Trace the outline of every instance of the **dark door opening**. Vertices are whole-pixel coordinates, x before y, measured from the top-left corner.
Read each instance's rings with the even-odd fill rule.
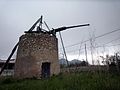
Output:
[[[46,78],[50,77],[50,63],[48,62],[44,62],[46,63],[42,63],[42,78]]]

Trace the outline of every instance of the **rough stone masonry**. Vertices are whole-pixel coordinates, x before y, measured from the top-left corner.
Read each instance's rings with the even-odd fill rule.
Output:
[[[58,57],[58,41],[56,37],[48,34],[40,33],[28,33],[23,35],[22,35],[19,40],[19,44],[17,54],[15,65],[15,69],[14,76],[18,78],[31,78],[33,77],[40,78],[44,72],[48,71],[51,77],[54,74],[59,74],[60,70],[59,62]],[[44,63],[49,63],[49,66],[45,67],[45,65],[43,66]],[[42,71],[42,69],[43,69],[47,71]],[[48,69],[50,69],[51,70],[46,70]]]

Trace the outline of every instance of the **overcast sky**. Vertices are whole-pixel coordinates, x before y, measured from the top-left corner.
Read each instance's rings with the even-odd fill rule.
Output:
[[[120,29],[120,1],[118,0],[0,0],[0,58],[3,59],[7,59],[7,58],[10,53],[12,49],[19,39],[20,36],[33,25],[34,22],[42,15],[43,15],[44,19],[47,23],[50,28],[55,28],[63,26],[75,25],[88,23],[91,25],[88,27],[84,27],[72,29],[61,32],[63,37],[65,47],[66,46],[72,45],[78,43],[79,43],[90,38],[90,34],[94,33],[95,37],[111,31],[118,29]],[[103,45],[103,44],[111,41],[116,40],[112,42],[108,45],[119,44],[120,40],[116,38],[120,38],[120,31],[118,31],[100,38],[96,39],[96,44],[99,45]],[[78,55],[78,49],[79,49],[80,45],[75,45],[77,46],[71,47],[66,49],[68,55],[74,55],[72,54]],[[112,47],[112,49],[110,50],[116,51],[114,50],[119,50],[119,46],[115,46],[117,47]],[[75,53],[71,53],[68,51],[75,51],[73,50],[77,50],[77,52]],[[87,42],[87,47],[89,47],[89,42]],[[61,43],[59,43],[59,48],[61,48]],[[84,48],[84,43],[82,47]],[[56,36],[59,38],[59,35]]]

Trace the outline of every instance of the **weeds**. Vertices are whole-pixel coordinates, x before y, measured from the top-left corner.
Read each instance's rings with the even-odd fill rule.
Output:
[[[70,73],[64,74],[60,73],[62,74],[55,76],[50,77],[52,78],[39,80],[35,79],[30,79],[18,80],[8,77],[10,78],[1,79],[0,82],[0,90],[120,90],[120,79],[119,75],[112,74],[106,73],[101,73],[95,72],[97,73],[88,72],[90,73],[84,72],[80,72],[82,73]]]

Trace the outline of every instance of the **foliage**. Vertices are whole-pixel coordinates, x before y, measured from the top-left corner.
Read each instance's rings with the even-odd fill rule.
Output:
[[[79,73],[63,73],[65,74],[61,73],[62,74],[55,76],[50,77],[52,78],[46,79],[27,79],[19,80],[15,79],[8,77],[10,78],[1,78],[0,81],[0,90],[120,90],[120,79],[119,75],[112,74],[103,72],[99,73],[101,72],[83,72]]]

